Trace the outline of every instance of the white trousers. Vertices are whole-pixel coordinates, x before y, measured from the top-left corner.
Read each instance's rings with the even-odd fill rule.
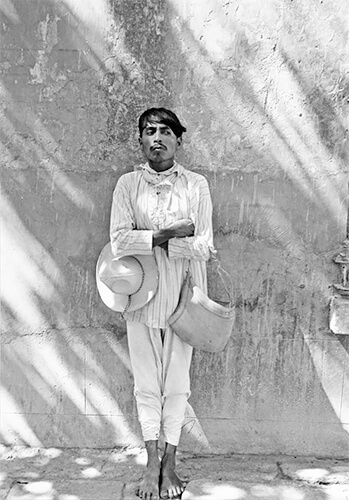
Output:
[[[127,320],[127,333],[130,356],[134,379],[134,392],[137,404],[138,416],[142,431],[144,441],[159,439],[161,428],[167,443],[177,446],[180,438],[187,400],[190,395],[190,381],[189,372],[193,348],[181,340],[170,327],[163,329],[150,328],[143,324]]]

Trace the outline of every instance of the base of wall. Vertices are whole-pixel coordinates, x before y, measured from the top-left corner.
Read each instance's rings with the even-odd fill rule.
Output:
[[[199,419],[193,416],[191,407],[189,407],[179,447],[182,451],[205,454],[213,453],[218,454],[234,453],[241,454],[278,454],[304,456],[313,456],[333,458],[347,458],[349,446],[349,425],[343,426],[335,424],[298,424],[294,422],[259,421],[255,420],[243,422],[239,420],[203,418]],[[29,415],[7,414],[1,416],[0,424],[2,436],[2,445],[23,445],[48,448],[54,447],[65,448],[90,448],[137,447],[143,444],[139,426],[136,415],[126,421],[124,416],[89,415]],[[16,432],[16,423],[21,426],[21,432]]]

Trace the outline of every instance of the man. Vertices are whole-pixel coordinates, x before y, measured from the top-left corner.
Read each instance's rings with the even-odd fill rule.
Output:
[[[175,161],[175,155],[182,142],[182,135],[186,130],[174,113],[164,108],[150,108],[139,117],[139,143],[147,162],[136,167],[134,171],[121,176],[114,191],[111,218],[110,235],[113,254],[118,257],[135,254],[144,255],[154,254],[159,272],[159,281],[157,293],[146,305],[134,311],[125,313],[130,356],[134,377],[138,416],[148,456],[146,473],[139,486],[138,495],[144,499],[175,498],[180,496],[185,488],[175,472],[175,458],[185,412],[186,403],[190,393],[189,371],[193,348],[179,339],[168,324],[168,320],[178,304],[181,287],[189,267],[193,280],[204,292],[207,288],[206,263],[214,249],[212,227],[212,205],[207,180],[201,175],[187,170]],[[160,464],[158,453],[158,440],[162,429],[165,440],[165,450]]]

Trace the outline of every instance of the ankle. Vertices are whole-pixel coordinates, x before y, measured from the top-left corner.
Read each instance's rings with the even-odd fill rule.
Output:
[[[177,447],[173,445],[166,443],[164,453],[161,460],[162,466],[167,467],[175,468],[176,462],[176,451]]]
[[[159,456],[155,455],[157,456],[150,455],[152,456],[148,456],[147,463],[146,467],[147,466],[149,468],[160,468],[160,461]]]
[[[145,444],[146,449],[147,453],[147,468],[155,469],[160,467],[158,451],[158,442],[154,440],[155,441],[146,441]]]
[[[152,460],[148,460],[148,461],[146,465],[146,469],[151,472],[154,473],[158,473],[160,470],[161,465],[160,464],[159,459],[157,462]]]

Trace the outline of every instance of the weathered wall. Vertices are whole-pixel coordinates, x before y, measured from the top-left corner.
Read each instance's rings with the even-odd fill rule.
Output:
[[[332,283],[338,281],[338,267],[331,260],[345,237],[348,147],[349,65],[348,60],[348,6],[341,0],[228,0],[62,0],[7,0],[1,3],[1,216],[1,264],[2,320],[0,430],[1,442],[51,446],[109,446],[139,443],[139,431],[132,392],[132,382],[123,321],[104,307],[96,293],[94,271],[96,260],[107,239],[112,190],[119,176],[141,160],[137,141],[136,118],[147,106],[163,105],[174,109],[189,128],[179,160],[208,177],[213,195],[215,239],[222,262],[234,279],[237,317],[229,346],[221,355],[195,352],[192,369],[192,396],[182,446],[194,449],[237,452],[289,453],[345,456],[349,450],[349,338],[334,336],[328,328],[328,306]],[[211,294],[222,294],[214,271],[210,273]]]

